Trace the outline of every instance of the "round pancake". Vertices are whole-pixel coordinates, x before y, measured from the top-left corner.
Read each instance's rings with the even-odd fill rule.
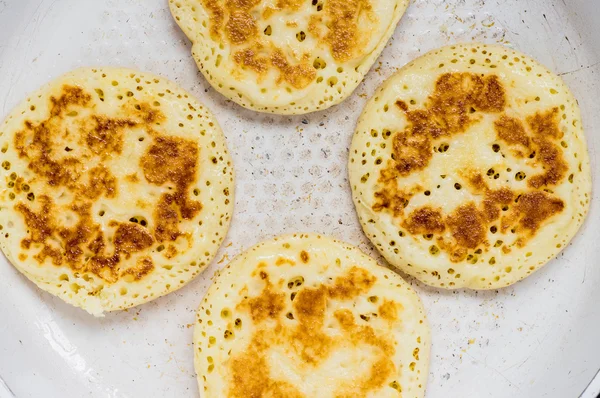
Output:
[[[95,315],[141,304],[180,288],[203,270],[215,255],[227,232],[233,205],[233,171],[223,134],[210,112],[183,90],[163,78],[127,69],[99,68],[76,70],[61,77],[32,94],[8,116],[0,128],[0,246],[12,264],[39,287]]]
[[[298,234],[281,237],[259,244],[236,258],[218,274],[198,310],[194,334],[195,362],[201,397],[368,397],[422,397],[426,386],[430,347],[429,329],[422,304],[414,291],[400,276],[378,264],[359,250],[347,244],[314,234]]]
[[[182,0],[169,0],[171,12],[178,24],[193,44],[192,53],[200,70],[215,89],[231,100],[249,109],[280,114],[302,114],[325,109],[342,101],[357,87],[383,49],[408,5],[409,0]]]
[[[429,285],[446,288],[494,289],[512,284],[531,274],[557,255],[568,243],[580,227],[588,210],[591,192],[591,176],[586,143],[577,102],[561,79],[527,56],[504,47],[479,44],[463,44],[435,50],[405,66],[381,86],[367,104],[360,118],[350,151],[349,168],[354,202],[365,233],[391,264]]]

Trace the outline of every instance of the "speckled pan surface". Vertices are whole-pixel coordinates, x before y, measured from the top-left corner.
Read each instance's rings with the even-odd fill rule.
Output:
[[[235,210],[228,238],[210,268],[181,290],[131,310],[96,319],[37,289],[2,258],[0,262],[0,376],[17,397],[92,397],[198,396],[191,343],[195,311],[211,283],[211,276],[238,254],[261,241],[282,233],[314,231],[351,243],[383,263],[361,231],[352,202],[346,167],[348,151],[360,112],[377,87],[399,67],[441,45],[472,40],[509,45],[528,54],[562,76],[579,101],[590,154],[594,185],[598,186],[598,165],[600,120],[597,97],[600,87],[600,28],[593,22],[600,16],[593,0],[547,1],[413,0],[386,49],[364,81],[343,105],[302,117],[279,117],[247,111],[213,91],[200,74],[190,54],[189,42],[173,21],[165,0],[57,0],[0,1],[0,112],[3,117],[37,87],[79,66],[107,65],[129,67],[170,78],[196,97],[214,114],[224,132],[235,164],[237,185]],[[426,396],[537,397],[578,397],[600,367],[600,345],[597,336],[600,325],[600,269],[599,265],[600,203],[593,195],[589,217],[571,244],[555,259],[527,279],[503,290],[476,293],[460,290],[449,292],[430,288],[408,279],[423,301],[432,330],[431,364]]]

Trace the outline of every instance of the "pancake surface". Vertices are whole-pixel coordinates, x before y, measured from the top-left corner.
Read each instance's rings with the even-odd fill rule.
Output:
[[[173,83],[153,75],[125,69],[100,68],[76,70],[61,77],[34,93],[11,113],[0,127],[0,246],[12,264],[39,287],[95,315],[140,304],[180,288],[204,269],[214,256],[227,231],[233,204],[233,171],[223,134],[209,111]]]
[[[319,235],[296,234],[277,238],[258,245],[239,256],[220,272],[198,309],[194,338],[195,366],[202,397],[398,397],[423,397],[427,378],[430,346],[429,330],[422,305],[416,294],[400,276],[383,267],[354,247]]]
[[[504,47],[474,44],[446,47],[429,53],[405,66],[378,89],[363,111],[350,150],[349,169],[354,202],[365,233],[391,264],[429,285],[447,288],[491,289],[509,285],[528,276],[558,254],[580,228],[588,210],[591,192],[591,177],[588,154],[577,102],[561,79],[527,56]]]
[[[215,89],[231,100],[249,109],[280,114],[301,114],[325,109],[342,101],[355,89],[383,49],[408,5],[408,0],[169,0],[171,12],[178,24],[193,44],[192,53],[200,70]]]

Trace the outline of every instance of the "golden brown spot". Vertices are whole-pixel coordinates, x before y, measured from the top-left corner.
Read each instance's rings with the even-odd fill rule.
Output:
[[[276,265],[279,266],[287,264],[290,265],[294,266],[296,264],[293,260],[281,257],[279,257],[276,261]]]
[[[295,88],[302,89],[306,87],[316,78],[316,70],[306,62],[296,65],[290,65],[286,59],[285,56],[281,50],[277,49],[271,55],[271,62],[281,73],[280,81],[284,80]]]
[[[377,360],[371,367],[369,374],[360,378],[349,385],[343,385],[335,394],[336,397],[352,397],[359,396],[366,397],[370,391],[376,391],[382,387],[388,378],[395,370],[395,366],[391,359],[395,351],[392,343],[376,335],[373,329],[369,326],[357,326],[355,322],[353,314],[348,310],[337,310],[334,314],[343,330],[349,334],[350,339],[355,346],[362,344],[369,345],[379,350],[380,355]]]
[[[51,106],[51,117],[59,116],[66,112],[71,106],[78,106],[83,107],[88,105],[91,100],[91,95],[85,92],[79,87],[64,85],[62,89],[61,97],[57,98],[53,96],[50,98]]]
[[[261,341],[255,337],[251,343],[249,349],[245,352],[233,358],[230,367],[231,371],[232,387],[229,389],[228,396],[232,398],[258,398],[262,397],[283,398],[304,398],[305,396],[291,384],[286,382],[272,379],[268,372],[269,366],[262,350]],[[261,348],[252,348],[257,346]]]
[[[135,183],[139,182],[139,178],[137,174],[138,173],[133,173],[126,176],[124,177],[130,182]]]
[[[259,55],[257,50],[250,48],[246,48],[235,53],[233,58],[236,63],[244,67],[250,68],[250,69],[259,74],[267,73],[269,63],[269,59],[263,56]]]
[[[494,126],[499,139],[502,140],[510,145],[520,145],[525,148],[530,148],[530,140],[525,130],[525,128],[521,120],[504,115],[502,115],[499,119],[495,121]]]
[[[513,191],[508,188],[503,188],[494,191],[488,190],[486,191],[483,203],[483,211],[485,219],[488,223],[492,223],[500,217],[501,211],[501,206],[506,206],[512,204],[515,197]]]
[[[234,11],[229,17],[226,26],[227,37],[232,44],[241,44],[246,42],[251,38],[257,35],[258,30],[254,18],[248,13],[244,11]]]
[[[302,262],[306,264],[309,260],[309,256],[307,252],[303,250],[303,251],[300,252],[300,257]]]
[[[559,108],[555,107],[545,113],[537,113],[533,116],[527,117],[527,122],[534,135],[546,138],[559,139],[563,137],[563,134],[560,130],[558,124],[558,118],[560,113]]]
[[[88,198],[94,200],[104,195],[108,198],[115,198],[117,191],[117,180],[105,166],[98,166],[93,168],[89,171],[90,179],[88,186],[83,190],[83,194]]]
[[[92,116],[95,126],[91,128],[86,138],[86,144],[94,154],[105,157],[112,153],[121,154],[123,147],[123,129],[135,127],[137,123],[133,121],[125,119],[112,119],[104,117]]]
[[[267,287],[263,291],[260,296],[248,300],[247,305],[250,310],[250,313],[254,322],[259,323],[267,319],[276,319],[278,317],[285,307],[284,303],[285,299],[285,295],[282,293],[273,293],[270,283],[267,283]]]
[[[332,343],[331,338],[322,332],[326,308],[327,296],[327,290],[323,285],[316,289],[304,289],[299,292],[294,301],[293,307],[299,323],[296,329],[292,332],[291,336],[294,343],[293,347],[295,352],[302,360],[304,364],[316,366],[324,360],[330,353]]]
[[[52,235],[54,222],[52,217],[53,205],[51,200],[48,196],[44,195],[38,198],[38,200],[41,204],[40,212],[34,212],[27,206],[21,203],[15,204],[15,210],[21,213],[24,218],[25,224],[30,231],[29,237],[21,242],[21,247],[25,249],[29,249],[32,243],[37,244],[44,244],[47,239]]]
[[[427,206],[413,210],[402,224],[402,227],[408,230],[412,235],[423,234],[436,234],[443,233],[445,230],[444,220],[441,211]]]
[[[114,244],[116,248],[116,252],[124,254],[126,258],[130,258],[132,253],[141,251],[151,246],[155,242],[151,234],[144,228],[134,223],[122,223],[119,224],[114,236]],[[110,223],[114,225],[118,223]]]
[[[384,188],[374,194],[375,198],[375,202],[372,209],[378,212],[378,211],[388,210],[396,217],[402,215],[410,200],[413,195],[413,192],[407,192],[399,188],[397,182],[397,174],[395,169],[391,169],[382,169],[380,174],[379,183],[385,186]]]
[[[125,270],[121,273],[121,276],[131,275],[135,281],[139,281],[154,270],[154,265],[152,259],[149,257],[142,257],[137,260],[136,266]]]
[[[393,321],[397,320],[398,316],[398,305],[396,302],[388,300],[384,300],[384,302],[380,305],[378,309],[379,315],[382,319],[389,321]]]
[[[15,138],[15,146],[20,158],[25,158],[29,161],[28,168],[38,175],[42,177],[47,181],[48,185],[55,186],[65,186],[73,189],[77,189],[77,183],[83,172],[83,165],[81,161],[73,157],[63,157],[59,159],[54,159],[52,155],[53,138],[56,128],[55,123],[50,119],[34,126],[31,122],[25,122],[25,129],[16,133]]]
[[[484,242],[486,237],[485,220],[478,210],[475,204],[472,202],[458,207],[453,213],[448,216],[447,224],[453,237],[461,248],[475,249]]]
[[[467,179],[470,185],[473,189],[474,191],[479,193],[487,191],[488,187],[488,186],[483,176],[479,173],[469,173],[471,174],[467,174]]]
[[[366,22],[364,18],[360,18],[361,14],[367,17],[369,23],[377,23],[372,7],[368,0],[328,0],[324,6],[324,11],[329,21],[329,30],[324,40],[330,47],[334,59],[339,62],[346,62],[356,57],[369,39],[369,35],[361,32],[362,26],[359,26],[359,21]]]
[[[316,289],[305,288],[298,293],[293,303],[296,315],[301,323],[310,324],[314,324],[314,326],[319,326],[322,324],[325,313],[327,296],[328,292],[322,285],[320,288]]]
[[[519,218],[518,223],[519,227],[527,231],[528,235],[533,235],[541,226],[544,221],[563,211],[565,207],[564,203],[561,199],[554,197],[547,193],[543,192],[531,192],[522,195],[519,200],[516,206],[516,218]]]
[[[372,275],[367,271],[365,269],[354,266],[349,270],[348,275],[341,277],[337,277],[334,285],[329,287],[329,297],[336,299],[349,299],[355,297],[360,294],[368,291],[372,287],[376,280],[376,277]]]
[[[161,197],[155,211],[155,238],[160,242],[176,240],[180,235],[178,226],[180,219],[188,220],[193,219],[202,208],[200,203],[189,198],[189,189],[196,179],[199,150],[197,144],[192,141],[179,138],[161,136],[156,138],[154,142],[142,157],[140,163],[147,181],[156,185],[161,185],[169,183],[174,185],[175,193],[165,193]]]
[[[533,116],[527,118],[527,122],[534,134],[533,142],[537,147],[537,158],[545,168],[545,173],[531,177],[528,181],[528,186],[535,188],[540,188],[559,184],[566,176],[568,169],[568,165],[565,161],[560,148],[550,140],[553,139],[560,139],[563,135],[558,126],[559,109],[555,108],[543,114],[538,112]]]
[[[220,40],[221,34],[220,34],[224,20],[224,10],[221,6],[221,0],[203,0],[203,5],[207,10],[209,14],[210,18],[210,28],[211,38],[216,41]]]
[[[280,10],[290,10],[297,11],[304,4],[304,0],[277,0],[277,8]]]
[[[408,105],[405,102],[401,100],[397,100],[395,103],[402,111],[407,112],[409,108],[408,109]]]
[[[173,245],[169,245],[164,253],[165,258],[170,259],[174,258],[178,253],[178,252],[177,248]]]

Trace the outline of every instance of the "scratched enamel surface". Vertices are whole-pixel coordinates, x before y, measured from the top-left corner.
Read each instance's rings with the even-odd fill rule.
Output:
[[[259,242],[279,234],[305,231],[321,233],[354,244],[383,263],[362,233],[353,205],[347,175],[348,149],[361,111],[378,86],[401,66],[432,49],[451,43],[474,40],[510,46],[536,59],[563,78],[579,101],[588,142],[593,174],[598,168],[600,116],[596,98],[600,88],[600,44],[596,39],[600,32],[592,17],[598,11],[590,0],[550,1],[414,0],[378,61],[352,95],[341,105],[309,116],[285,117],[257,114],[226,100],[203,79],[190,55],[190,44],[174,23],[165,0],[96,1],[34,0],[0,2],[0,112],[3,118],[28,93],[75,67],[108,65],[128,67],[151,72],[174,81],[201,101],[215,116],[225,134],[236,172],[236,202],[230,232],[215,260],[204,273],[181,290],[140,307],[97,320],[43,293],[21,276],[4,259],[0,260],[0,313],[11,322],[0,325],[0,375],[19,398],[44,393],[48,396],[194,396],[198,394],[191,344],[195,311],[211,283],[211,276],[235,256]],[[422,299],[432,331],[431,364],[426,396],[545,396],[551,397],[578,396],[600,366],[600,346],[597,341],[600,319],[596,304],[600,301],[600,270],[597,266],[600,250],[597,244],[600,233],[600,202],[593,196],[588,220],[570,246],[559,256],[529,278],[503,290],[478,293],[465,291],[445,292],[408,280]]]

